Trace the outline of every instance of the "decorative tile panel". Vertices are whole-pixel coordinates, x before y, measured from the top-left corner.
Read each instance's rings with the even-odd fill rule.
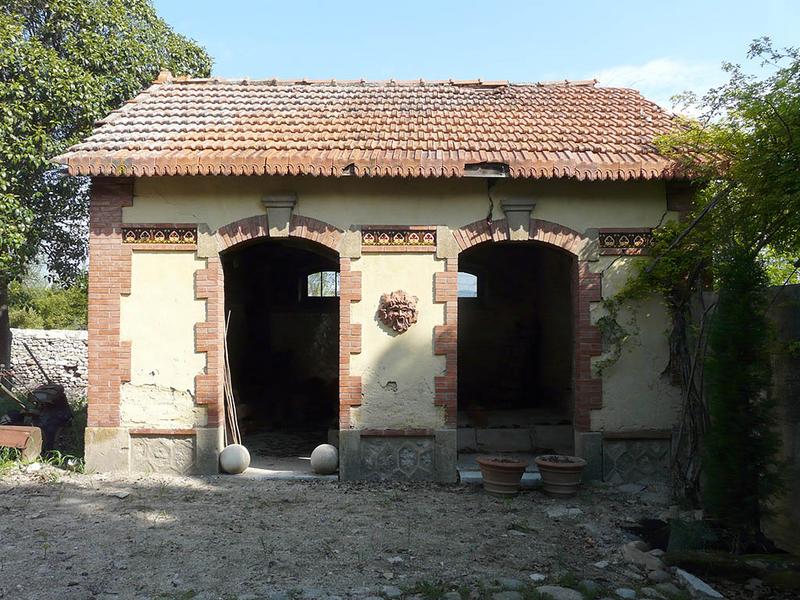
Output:
[[[407,480],[414,481],[430,481],[435,479],[434,460],[434,438],[406,437],[361,437],[361,467],[363,478],[369,481]]]
[[[653,241],[652,229],[621,229],[617,230],[605,229],[599,230],[599,241],[600,253],[608,255],[613,254],[638,255],[646,253],[652,247]]]
[[[667,439],[604,439],[603,444],[603,480],[612,483],[664,481],[669,478],[671,441]]]
[[[364,227],[362,231],[362,251],[366,252],[405,251],[418,251],[431,252],[435,251],[437,241],[435,228],[411,227],[388,227],[384,228],[374,227]]]
[[[149,226],[122,227],[123,243],[128,244],[162,244],[185,245],[195,245],[197,242],[197,227],[171,227]]]

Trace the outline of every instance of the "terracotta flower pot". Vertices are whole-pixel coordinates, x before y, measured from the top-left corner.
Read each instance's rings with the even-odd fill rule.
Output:
[[[543,491],[549,495],[560,497],[570,497],[575,495],[581,483],[583,470],[586,465],[586,461],[579,457],[560,455],[543,455],[535,458],[543,483]]]
[[[519,490],[520,482],[528,463],[520,460],[500,457],[478,457],[476,460],[480,467],[484,489],[490,494],[502,496],[514,496]]]

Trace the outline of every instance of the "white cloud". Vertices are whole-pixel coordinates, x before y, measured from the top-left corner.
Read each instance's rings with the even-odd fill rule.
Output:
[[[669,58],[658,58],[640,65],[622,65],[600,70],[591,75],[601,86],[634,88],[639,91],[646,97],[667,109],[672,109],[671,96],[686,91],[693,91],[700,97],[709,89],[725,82],[727,78],[720,65],[709,62],[692,62],[676,60]]]

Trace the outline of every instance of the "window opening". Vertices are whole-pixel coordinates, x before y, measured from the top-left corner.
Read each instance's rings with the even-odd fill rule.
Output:
[[[339,292],[340,276],[339,272],[333,271],[322,271],[309,274],[307,277],[307,297],[339,297]]]
[[[458,293],[458,298],[476,298],[478,295],[478,278],[476,275],[466,272],[459,272],[457,277]]]

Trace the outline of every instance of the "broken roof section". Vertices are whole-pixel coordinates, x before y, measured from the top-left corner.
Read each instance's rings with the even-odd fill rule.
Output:
[[[458,177],[480,174],[524,178],[575,178],[581,180],[665,179],[674,176],[672,163],[657,153],[652,140],[676,126],[671,115],[633,90],[598,87],[595,81],[525,84],[473,81],[314,81],[175,79],[163,71],[153,85],[103,120],[89,138],[54,159],[75,175],[113,176],[200,175],[268,175]]]

